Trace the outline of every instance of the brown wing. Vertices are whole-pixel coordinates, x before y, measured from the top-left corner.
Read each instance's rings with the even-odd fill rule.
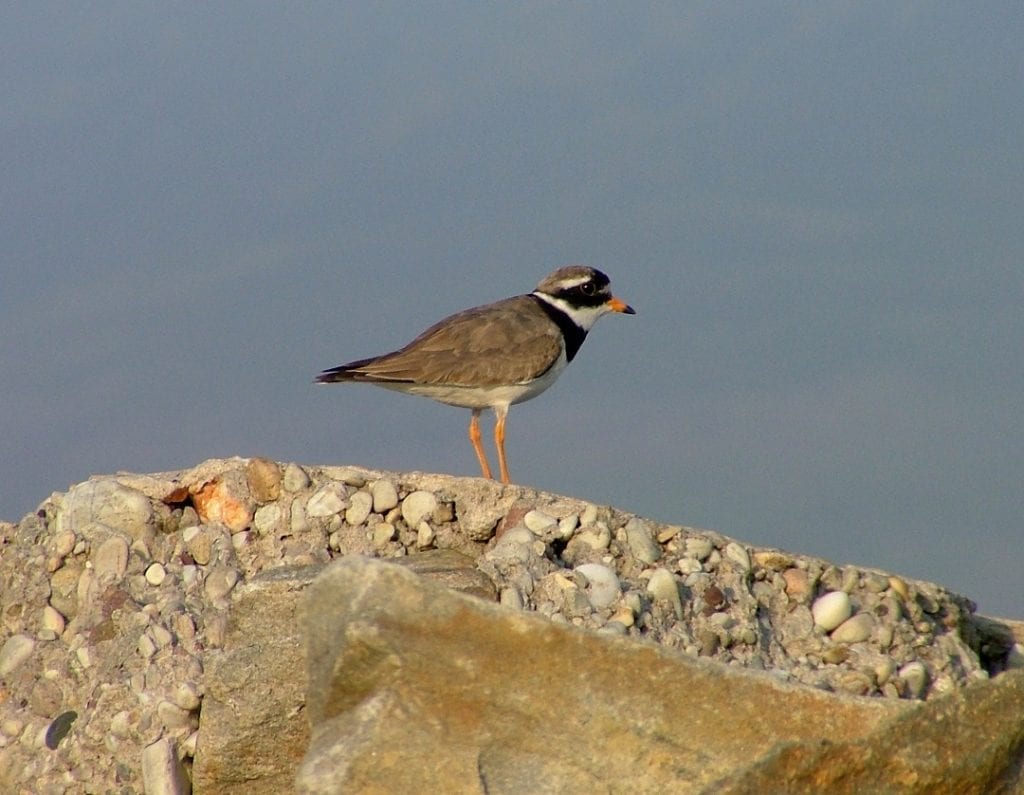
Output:
[[[335,376],[324,380],[394,381],[457,386],[492,386],[527,382],[543,373],[556,361],[561,349],[561,333],[529,295],[523,295],[457,313],[435,324],[401,349],[375,358],[353,362],[325,372]]]

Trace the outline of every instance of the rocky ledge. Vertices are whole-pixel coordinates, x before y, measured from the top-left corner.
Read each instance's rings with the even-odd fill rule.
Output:
[[[99,476],[52,496],[17,524],[0,522],[0,789],[5,792],[346,792],[354,791],[591,792],[935,791],[1008,792],[1024,785],[1024,635],[1021,624],[977,616],[972,602],[931,583],[776,550],[757,548],[707,530],[658,523],[613,508],[479,479],[278,463],[258,458],[209,461],[179,473]]]

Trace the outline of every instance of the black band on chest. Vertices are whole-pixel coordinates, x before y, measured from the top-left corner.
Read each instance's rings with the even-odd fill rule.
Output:
[[[587,331],[578,326],[570,316],[555,306],[531,294],[531,296],[550,318],[560,329],[564,337],[567,362],[571,362],[581,346],[587,335]]]

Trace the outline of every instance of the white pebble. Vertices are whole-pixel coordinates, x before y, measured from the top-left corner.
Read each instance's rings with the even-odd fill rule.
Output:
[[[35,640],[25,634],[16,634],[9,637],[0,649],[0,676],[6,676],[18,668],[31,657],[36,644]]]
[[[904,683],[907,694],[912,698],[920,698],[924,692],[928,678],[928,674],[924,664],[918,661],[913,661],[903,666],[899,669],[898,676]]]
[[[373,501],[373,512],[384,514],[398,505],[398,494],[395,484],[386,479],[381,479],[374,482],[371,487],[371,493]]]
[[[700,561],[705,561],[714,549],[713,543],[707,538],[701,536],[691,537],[686,539],[684,545],[686,555]]]
[[[835,591],[825,594],[817,599],[812,606],[812,616],[816,625],[827,631],[833,630],[849,618],[852,611],[852,606],[848,595],[842,591]]]
[[[646,564],[653,563],[661,558],[662,552],[661,547],[654,538],[650,527],[647,522],[634,518],[629,521],[624,528],[630,550],[637,559]]]
[[[282,485],[285,490],[292,493],[300,491],[308,486],[310,482],[308,475],[302,467],[294,463],[289,463],[285,468],[282,479]]]
[[[271,503],[260,507],[256,510],[253,524],[256,530],[262,535],[270,535],[276,530],[281,518],[281,509],[278,503]]]
[[[647,585],[647,592],[656,599],[669,601],[672,606],[677,619],[681,619],[683,614],[681,599],[677,583],[674,576],[666,569],[657,567],[652,574]]]
[[[579,524],[579,516],[572,514],[560,520],[558,524],[558,535],[560,539],[567,540],[572,536]]]
[[[553,527],[557,524],[557,520],[553,517],[539,510],[529,510],[523,518],[524,525],[532,532],[536,534],[541,534]]]
[[[151,795],[172,795],[185,791],[186,776],[178,759],[174,741],[166,737],[143,749],[141,756],[141,769],[144,791]]]
[[[346,523],[352,526],[359,526],[365,522],[372,510],[373,502],[373,498],[370,493],[363,491],[359,491],[352,495],[349,502],[349,506],[345,513],[345,519]]]
[[[381,522],[374,527],[373,534],[373,544],[379,548],[394,539],[395,535],[395,527],[385,522]]]
[[[309,499],[306,506],[306,515],[314,518],[325,518],[339,513],[346,507],[344,485],[337,483],[329,483],[316,491]]]
[[[198,708],[201,702],[199,695],[195,686],[187,682],[183,682],[178,684],[171,695],[171,700],[173,704],[183,710],[192,711]]]
[[[47,605],[43,607],[41,625],[42,629],[53,631],[58,636],[64,631],[65,623],[65,618],[61,613],[50,605]]]
[[[846,620],[835,629],[830,636],[833,641],[845,643],[855,643],[867,640],[871,635],[874,625],[874,620],[870,614],[862,612]]]
[[[102,543],[93,553],[92,560],[96,576],[110,578],[116,582],[121,580],[126,572],[129,552],[128,545],[125,539],[119,536],[111,536]]]
[[[576,534],[575,539],[577,542],[585,545],[596,551],[604,550],[608,548],[611,540],[611,534],[609,529],[605,523],[600,522],[591,526],[585,527]]]
[[[594,609],[602,609],[611,605],[619,596],[621,592],[621,587],[616,573],[608,567],[600,564],[588,563],[576,567],[575,571],[583,575],[587,582],[587,598]]]
[[[433,545],[435,536],[435,532],[426,521],[421,521],[417,529],[417,548],[422,549],[426,549]]]
[[[729,542],[724,549],[724,554],[726,558],[734,563],[743,570],[749,570],[751,567],[750,557],[746,549],[741,545],[735,542]]]
[[[408,527],[415,528],[423,521],[431,518],[438,505],[437,496],[430,491],[418,490],[412,492],[402,501],[401,514]]]
[[[162,584],[166,577],[166,571],[163,565],[158,562],[155,562],[148,567],[145,572],[145,579],[150,585],[157,586]]]

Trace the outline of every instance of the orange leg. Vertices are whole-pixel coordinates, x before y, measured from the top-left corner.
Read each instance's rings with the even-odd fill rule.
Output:
[[[479,427],[479,417],[481,412],[478,408],[472,411],[472,416],[469,428],[469,438],[472,444],[482,471],[482,476],[486,478],[493,478],[481,440],[481,435]]]
[[[505,423],[508,411],[508,408],[495,407],[496,416],[495,435],[495,439],[499,462],[500,472],[502,482],[506,484],[511,483],[507,466],[504,446],[505,438]]]

